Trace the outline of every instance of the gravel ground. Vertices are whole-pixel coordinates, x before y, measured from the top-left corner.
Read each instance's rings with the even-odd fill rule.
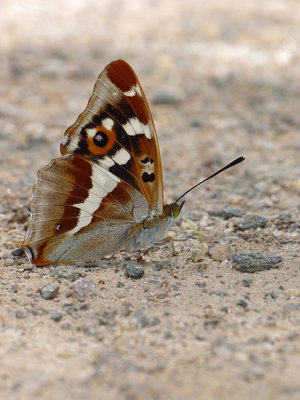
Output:
[[[4,399],[156,399],[300,399],[300,289],[299,280],[300,188],[299,139],[300,117],[300,34],[300,4],[297,0],[245,1],[238,4],[233,0],[202,2],[190,0],[134,1],[89,1],[43,2],[28,0],[24,6],[16,0],[3,0],[1,4],[0,127],[1,240],[0,255],[0,392]],[[37,169],[59,154],[59,143],[66,128],[72,124],[87,102],[97,75],[107,63],[122,57],[134,67],[149,99],[159,137],[163,162],[166,201],[170,201],[196,182],[240,155],[247,157],[245,162],[202,186],[187,196],[183,214],[202,234],[203,250],[197,233],[183,220],[171,229],[177,252],[173,259],[173,276],[168,269],[168,247],[164,245],[126,259],[125,267],[121,269],[122,254],[88,264],[60,265],[41,268],[32,267],[24,257],[12,256],[11,252],[22,244],[28,217],[27,206]]]

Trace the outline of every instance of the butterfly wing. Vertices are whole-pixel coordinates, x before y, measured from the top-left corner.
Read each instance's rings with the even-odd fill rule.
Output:
[[[163,187],[160,155],[156,133],[149,108],[145,96],[134,72],[126,62],[118,60],[108,65],[98,78],[91,97],[85,110],[65,133],[61,146],[62,157],[53,160],[38,172],[38,177],[29,206],[32,214],[23,247],[34,264],[41,265],[57,262],[69,262],[89,260],[124,249],[129,241],[135,226],[150,216],[160,214],[163,207]]]
[[[125,249],[134,226],[138,221],[142,221],[149,212],[148,205],[141,193],[94,162],[77,155],[67,155],[53,160],[46,166],[39,170],[33,197],[29,205],[32,217],[29,223],[27,233],[23,247],[34,264],[41,265],[58,262],[84,261],[114,253],[119,250]]]
[[[100,165],[121,179],[127,182],[141,192],[147,200],[152,214],[161,214],[163,207],[163,189],[162,170],[158,140],[150,110],[142,88],[132,68],[124,60],[118,60],[109,64],[99,76],[94,87],[92,95],[85,110],[80,114],[77,120],[65,133],[61,146],[61,154],[79,154],[94,160]]]

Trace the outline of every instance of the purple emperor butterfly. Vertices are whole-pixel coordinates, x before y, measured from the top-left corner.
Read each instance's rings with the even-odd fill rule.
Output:
[[[109,64],[98,77],[91,97],[86,108],[71,127],[66,130],[60,148],[62,156],[53,160],[38,171],[37,179],[29,206],[31,215],[26,236],[22,247],[33,264],[42,265],[57,263],[68,263],[91,260],[123,250],[131,252],[165,240],[175,218],[179,216],[183,203],[178,202],[188,191],[172,204],[164,205],[163,198],[163,185],[161,161],[158,141],[150,110],[142,88],[132,68],[124,60],[116,60]],[[243,160],[242,156],[212,176]]]

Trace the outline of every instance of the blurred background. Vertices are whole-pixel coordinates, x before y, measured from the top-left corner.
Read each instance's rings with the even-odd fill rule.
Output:
[[[2,0],[0,24],[1,132],[1,159],[19,165],[9,170],[11,184],[28,189],[39,166],[58,154],[58,145],[65,129],[72,124],[86,104],[97,76],[112,59],[123,58],[131,64],[136,71],[148,97],[156,125],[162,150],[166,185],[177,187],[179,192],[211,170],[240,155],[246,156],[248,171],[255,165],[255,176],[260,177],[277,174],[288,182],[298,165],[294,156],[295,146],[299,150],[296,131],[300,126],[299,99],[299,39],[300,2],[291,0],[246,0],[240,3],[234,0],[210,1],[149,0],[135,1],[105,0],[29,1]],[[286,164],[291,170],[284,172],[282,166]],[[187,182],[178,184],[175,177]]]

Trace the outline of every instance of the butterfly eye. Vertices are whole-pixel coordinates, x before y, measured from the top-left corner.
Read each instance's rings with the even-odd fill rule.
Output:
[[[174,218],[177,218],[179,216],[181,208],[176,204],[172,207],[172,211],[171,211]]]
[[[183,202],[180,204],[174,203],[171,207],[171,213],[174,218],[177,218],[179,215],[184,204],[184,202]]]

